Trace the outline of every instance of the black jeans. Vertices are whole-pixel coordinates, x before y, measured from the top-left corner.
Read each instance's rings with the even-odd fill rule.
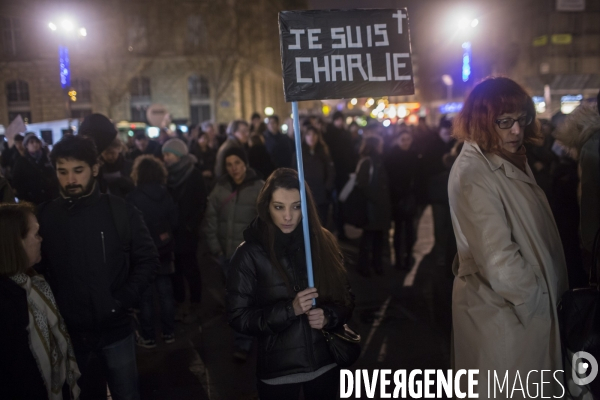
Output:
[[[190,293],[190,303],[201,303],[202,285],[200,271],[196,255],[196,250],[192,253],[175,254],[174,267],[175,265],[175,272],[172,276],[174,297],[177,303],[181,303],[185,302],[185,280],[189,281],[188,282]]]
[[[258,382],[258,392],[260,400],[279,400],[283,399],[290,400],[297,400],[300,394],[300,390],[303,389],[305,399],[316,400],[333,400],[338,398],[339,378],[340,367],[335,367],[324,374],[310,381],[306,382],[293,384],[271,385],[265,383],[260,380]]]
[[[371,265],[376,270],[380,270],[382,267],[383,237],[384,231],[380,230],[367,230],[365,229],[361,238],[360,245],[358,263],[358,268],[364,271],[369,270]]]

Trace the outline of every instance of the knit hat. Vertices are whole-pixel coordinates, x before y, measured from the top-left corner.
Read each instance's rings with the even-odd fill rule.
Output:
[[[38,142],[42,143],[42,142],[34,132],[29,132],[27,133],[26,133],[23,139],[23,146],[25,146],[26,147],[29,141],[33,140],[37,140]]]
[[[238,157],[243,161],[246,166],[248,166],[248,162],[247,155],[244,149],[240,147],[234,146],[225,151],[223,157],[223,170],[226,170],[226,160],[229,156],[233,156],[234,155]]]
[[[88,116],[83,120],[79,127],[78,134],[90,137],[95,143],[99,154],[103,152],[113,141],[117,135],[117,131],[113,123],[104,115],[96,113]]]
[[[177,138],[173,138],[164,143],[162,147],[162,153],[171,153],[179,157],[184,157],[182,156],[188,155],[189,150],[187,145],[181,140]]]

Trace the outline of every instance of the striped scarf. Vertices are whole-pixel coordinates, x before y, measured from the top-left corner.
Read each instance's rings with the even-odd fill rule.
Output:
[[[40,371],[48,392],[48,399],[53,400],[63,400],[62,390],[65,380],[70,388],[70,399],[75,400],[79,398],[80,390],[77,384],[77,379],[81,376],[75,357],[71,342],[64,321],[57,308],[55,299],[49,285],[41,275],[30,276],[22,272],[10,278],[27,292],[27,298],[29,314],[29,323],[28,327],[30,348]]]

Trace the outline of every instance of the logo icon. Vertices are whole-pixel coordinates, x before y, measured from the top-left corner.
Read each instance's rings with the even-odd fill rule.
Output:
[[[574,354],[572,360],[572,374],[573,382],[577,385],[582,386],[586,385],[590,383],[595,379],[598,374],[598,363],[594,356],[589,353],[581,351]],[[587,373],[587,376],[584,375]]]

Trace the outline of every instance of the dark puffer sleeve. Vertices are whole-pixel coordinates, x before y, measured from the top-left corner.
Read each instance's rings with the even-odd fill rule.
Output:
[[[243,243],[237,250],[231,260],[231,268],[227,281],[227,297],[228,319],[230,326],[238,332],[254,336],[265,335],[271,335],[281,332],[290,326],[297,317],[294,312],[292,299],[278,302],[260,307],[257,301],[257,293],[258,287],[255,260],[252,255],[254,245]]]
[[[346,285],[350,298],[350,302],[348,305],[335,302],[329,302],[321,304],[317,303],[317,307],[322,308],[327,319],[327,323],[324,329],[334,329],[347,323],[351,319],[355,304],[355,296],[351,289],[351,288],[348,282]]]

